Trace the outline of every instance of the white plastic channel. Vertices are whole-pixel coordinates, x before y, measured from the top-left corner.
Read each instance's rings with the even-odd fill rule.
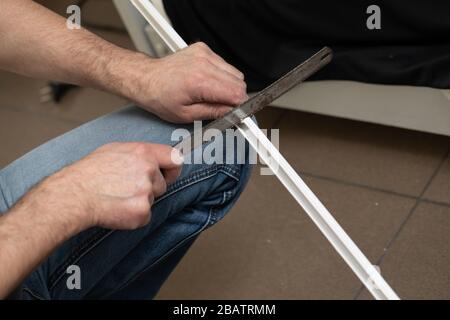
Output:
[[[254,122],[248,116],[237,127],[241,133],[245,137],[261,158],[269,167],[313,221],[320,230],[373,296],[378,300],[399,300],[399,298],[375,267],[370,262],[311,190]],[[173,52],[180,50],[187,47],[186,43],[148,0],[130,0]]]

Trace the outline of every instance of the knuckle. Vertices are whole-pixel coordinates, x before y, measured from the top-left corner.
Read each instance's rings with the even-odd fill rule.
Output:
[[[147,164],[147,172],[151,175],[152,175],[156,174],[158,169],[157,168],[155,165],[150,163],[151,164]]]
[[[142,227],[146,225],[150,222],[151,216],[149,212],[146,213],[146,214],[142,216],[139,222],[139,227]]]
[[[204,77],[204,73],[198,70],[196,70],[196,71],[192,73],[190,77],[189,77],[187,81],[188,81],[189,85],[196,85],[200,82],[204,81],[205,75]]]
[[[207,67],[209,63],[208,59],[205,57],[203,53],[201,54],[200,54],[195,58],[195,62],[198,66],[203,67]]]
[[[205,59],[207,56],[207,54],[204,49],[200,48],[198,48],[194,51],[194,55],[195,59],[203,59],[201,58]]]
[[[213,115],[213,116],[215,119],[220,118],[223,114],[223,110],[222,110],[218,108],[214,108]]]
[[[240,101],[242,101],[242,100],[244,97],[244,91],[242,90],[236,90],[235,95],[236,99]]]
[[[147,172],[151,175],[155,175],[153,174],[157,173],[159,168],[158,167],[155,163],[156,163],[156,159],[155,161],[152,156],[152,158],[154,160],[150,160],[155,162],[154,163],[152,162],[146,162]]]
[[[136,200],[136,201],[134,205],[134,210],[132,210],[132,213],[128,216],[128,220],[129,228],[132,229],[136,229],[145,225],[149,222],[150,218],[151,210],[151,206],[149,202],[147,197],[143,196]]]
[[[139,218],[139,216],[147,215],[150,210],[151,206],[149,200],[147,196],[141,196],[136,206],[136,214]]]
[[[217,108],[210,108],[209,113],[210,113],[210,117],[213,119],[216,119],[218,117],[219,111]]]
[[[152,192],[152,188],[153,186],[151,182],[152,181],[147,180],[147,181],[143,183],[142,190],[145,195],[147,195],[151,193]]]
[[[242,87],[237,89],[236,89],[234,93],[236,101],[241,102],[242,102],[246,99],[247,93],[246,95],[246,91],[244,87]]]
[[[194,90],[196,91],[200,90],[204,90],[203,89],[208,82],[207,79],[207,77],[204,72],[197,70],[196,72],[192,74],[188,81],[188,86]]]
[[[150,204],[148,200],[144,200],[146,201],[143,201],[143,204],[141,208],[142,212],[141,210],[141,215],[146,216],[147,216],[151,208]]]
[[[141,155],[145,154],[147,149],[145,144],[141,143],[136,143],[134,146],[133,150],[134,154],[138,156],[143,156]]]
[[[208,47],[204,42],[200,41],[196,43],[195,42],[195,47],[201,50],[204,50],[208,48]]]
[[[209,65],[209,61],[205,54],[205,53],[201,52],[203,53],[201,53],[195,58],[198,65],[203,66],[203,67]]]
[[[128,157],[130,157],[130,161],[128,163],[130,167],[138,171],[138,173],[147,173],[147,172],[149,165],[144,159],[142,155],[140,154],[132,154]]]
[[[164,181],[161,185],[161,187],[160,194],[158,195],[162,195],[162,194],[166,193],[167,189],[167,185]]]
[[[136,217],[131,224],[131,229],[137,229],[146,225],[150,222],[150,216],[151,216],[149,212],[145,213],[147,214],[143,214]]]

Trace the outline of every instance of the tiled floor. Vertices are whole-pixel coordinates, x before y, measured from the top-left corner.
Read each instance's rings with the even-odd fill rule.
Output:
[[[281,151],[373,263],[380,265],[383,274],[403,299],[419,298],[450,299],[450,179],[450,138],[303,113],[271,108],[259,114],[260,127],[280,129]],[[257,167],[248,187],[239,202],[224,220],[201,236],[161,290],[157,298],[218,299],[222,298],[277,299],[366,299],[370,297],[352,273],[312,223],[273,176],[261,176]],[[70,93],[60,105],[40,104],[38,92],[44,82],[0,72],[0,167],[47,140],[93,118],[116,109],[127,102],[122,99],[90,89],[78,89]],[[128,37],[124,33],[110,32],[102,34],[115,42],[131,47]],[[113,26],[120,27],[115,17]],[[110,10],[99,5],[102,12]],[[52,1],[57,6],[61,1]]]
[[[450,227],[449,156],[450,138],[290,111],[285,111],[275,125],[280,129],[281,151],[373,263],[380,266],[383,274],[403,298],[450,298],[450,273],[446,264],[450,263],[450,248],[449,241]],[[343,299],[370,298],[350,271],[274,177],[261,177],[257,170],[238,204],[223,222],[203,235],[193,247],[190,253],[182,262],[159,294],[159,298],[196,298],[329,299]],[[275,118],[271,113],[262,123]]]

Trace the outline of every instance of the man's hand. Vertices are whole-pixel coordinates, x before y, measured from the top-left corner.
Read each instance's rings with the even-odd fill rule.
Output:
[[[77,209],[73,214],[80,215],[76,223],[80,224],[80,229],[96,226],[112,229],[133,229],[143,226],[149,222],[151,217],[151,207],[155,199],[165,193],[168,185],[174,182],[180,173],[182,160],[181,155],[174,149],[165,145],[138,143],[112,143],[102,147],[78,162],[62,170],[42,183],[42,188],[48,196],[60,199],[64,206],[68,206]]]
[[[244,75],[217,55],[204,43],[197,43],[168,57],[153,60],[141,54],[134,59],[127,58],[126,63],[120,63],[117,68],[118,76],[124,80],[117,82],[122,85],[118,92],[127,97],[151,112],[168,121],[178,123],[188,123],[197,120],[206,120],[219,118],[229,112],[233,107],[242,103],[248,99]]]
[[[180,123],[187,123],[197,120],[218,118],[228,112],[233,107],[247,100],[246,87],[242,73],[227,63],[202,43],[195,44],[181,51],[162,59],[153,59],[143,54],[118,47],[102,39],[85,29],[71,30],[67,28],[65,19],[56,15],[33,1],[27,0],[0,0],[0,68],[29,76],[93,87],[121,95],[168,121]]]
[[[0,299],[6,296],[37,266],[59,245],[74,235],[90,227],[97,226],[114,229],[133,229],[143,226],[149,222],[151,209],[154,199],[164,193],[168,184],[173,183],[180,173],[182,158],[176,150],[168,146],[142,143],[114,143],[102,147],[83,159],[49,177],[34,187],[9,211],[0,217]]]

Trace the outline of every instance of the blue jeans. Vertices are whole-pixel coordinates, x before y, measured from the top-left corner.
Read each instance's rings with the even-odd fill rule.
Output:
[[[200,164],[198,165],[185,165],[177,182],[169,187],[166,193],[155,201],[152,210],[152,219],[149,225],[134,231],[120,231],[92,228],[79,234],[63,244],[27,278],[17,292],[22,299],[152,299],[163,283],[200,233],[223,218],[238,198],[250,176],[250,165],[246,164]],[[35,184],[62,168],[78,160],[102,145],[111,142],[141,141],[164,144],[172,144],[171,137],[172,130],[181,126],[165,122],[151,114],[136,107],[128,107],[119,111],[97,119],[46,143],[22,157],[0,171],[0,213],[4,213]],[[81,273],[81,289],[68,289],[67,280],[72,274],[66,270],[72,265],[79,266]]]

